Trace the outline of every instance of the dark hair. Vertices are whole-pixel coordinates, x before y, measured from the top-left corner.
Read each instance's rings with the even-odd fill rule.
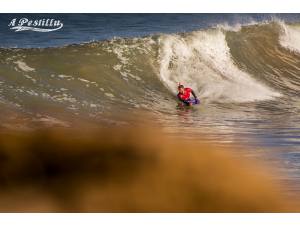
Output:
[[[179,85],[178,86],[178,90],[179,88],[183,88],[185,87],[181,84]]]

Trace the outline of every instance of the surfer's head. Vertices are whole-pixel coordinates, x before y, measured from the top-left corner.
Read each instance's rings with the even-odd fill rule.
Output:
[[[184,93],[184,86],[181,84],[179,84],[178,87],[178,92],[182,94]]]

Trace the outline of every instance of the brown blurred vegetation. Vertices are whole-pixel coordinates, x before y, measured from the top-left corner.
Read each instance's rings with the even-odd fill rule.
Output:
[[[262,167],[253,162],[236,156],[230,149],[221,149],[198,142],[185,141],[164,136],[157,128],[134,127],[92,129],[87,126],[81,126],[77,128],[52,128],[29,131],[2,131],[0,135],[0,211],[5,212],[282,212],[299,210],[288,200],[283,198],[280,187],[270,181],[269,176]]]

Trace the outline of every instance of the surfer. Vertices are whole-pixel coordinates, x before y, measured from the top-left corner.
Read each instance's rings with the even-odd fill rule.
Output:
[[[187,106],[190,106],[195,104],[199,104],[200,102],[195,93],[191,88],[186,88],[181,84],[179,82],[178,88],[178,92],[177,96],[180,101]],[[192,99],[190,98],[191,94],[193,95],[194,99]]]

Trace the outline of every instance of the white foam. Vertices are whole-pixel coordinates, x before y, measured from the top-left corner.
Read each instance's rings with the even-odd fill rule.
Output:
[[[246,27],[250,26],[257,25],[269,24],[270,22],[269,20],[261,21],[257,21],[252,18],[246,22],[240,23],[241,22],[236,22],[232,24],[230,24],[227,22],[226,22],[219,24],[215,25],[214,28],[217,28],[222,30],[229,31],[237,32],[241,31],[242,27]],[[272,19],[276,21],[277,21],[277,18]]]
[[[107,97],[114,98],[114,95],[111,93],[105,93],[105,94]]]
[[[76,98],[71,95],[72,94],[63,93],[63,94],[51,96],[51,98],[53,101],[60,102],[66,102],[73,103],[77,103],[77,102]]]
[[[88,79],[78,78],[78,80],[84,83],[86,83],[86,87],[89,87],[90,84],[92,84],[96,86],[98,86],[98,84],[96,82],[87,80]]]
[[[35,80],[37,79],[35,79],[30,76],[26,74],[24,76],[28,79],[32,81],[34,83],[38,82]]]
[[[17,61],[13,63],[17,64],[18,68],[25,72],[28,72],[35,71],[35,69],[31,67],[30,67],[24,62],[20,60]]]
[[[64,79],[65,78],[69,79],[73,78],[73,77],[69,75],[60,74],[56,76],[60,77],[58,78]],[[51,76],[52,76],[52,75],[51,74]]]
[[[116,65],[114,65],[113,68],[114,70],[119,71],[122,69],[122,65],[118,64]]]
[[[30,95],[35,96],[39,96],[39,94],[33,90],[27,90],[26,92]]]
[[[276,96],[280,96],[280,94],[275,92],[268,87],[253,78],[245,72],[240,70],[234,63],[231,57],[229,48],[227,45],[224,33],[219,29],[210,29],[212,30],[194,32],[184,37],[177,35],[165,35],[160,38],[160,69],[159,76],[166,86],[175,94],[177,90],[177,85],[179,81],[185,85],[194,88],[201,98],[205,98],[210,101],[233,102],[246,102],[258,100],[265,100],[270,99]]]
[[[92,83],[90,81],[82,78],[78,78],[78,80],[79,80],[86,83]]]
[[[119,72],[121,76],[121,78],[127,81],[128,81],[128,78],[132,78],[138,81],[142,81],[141,77],[134,75],[132,71],[130,70],[130,66],[132,66],[132,61],[131,63],[130,57],[133,53],[137,51],[141,54],[148,54],[151,50],[152,45],[157,44],[149,37],[147,38],[143,38],[143,42],[141,44],[139,38],[135,38],[131,40],[134,41],[130,44],[125,44],[127,43],[123,40],[119,39],[113,40],[111,42],[110,48],[107,48],[106,51],[114,53],[118,59],[118,64],[114,65],[113,68],[114,70]]]
[[[51,126],[53,125],[57,125],[65,127],[69,127],[70,126],[69,123],[66,122],[53,117],[47,116],[39,118],[36,119],[33,119],[33,121],[42,122],[47,124]]]
[[[283,46],[285,48],[295,52],[300,53],[300,27],[295,25],[288,25],[283,22],[279,22],[280,27],[281,25],[282,30],[281,34],[279,38],[279,41],[282,47]]]
[[[242,24],[238,23],[231,25],[227,23],[223,23],[221,24],[217,24],[215,27],[222,30],[228,31],[232,31],[237,32],[241,30],[242,26]]]

